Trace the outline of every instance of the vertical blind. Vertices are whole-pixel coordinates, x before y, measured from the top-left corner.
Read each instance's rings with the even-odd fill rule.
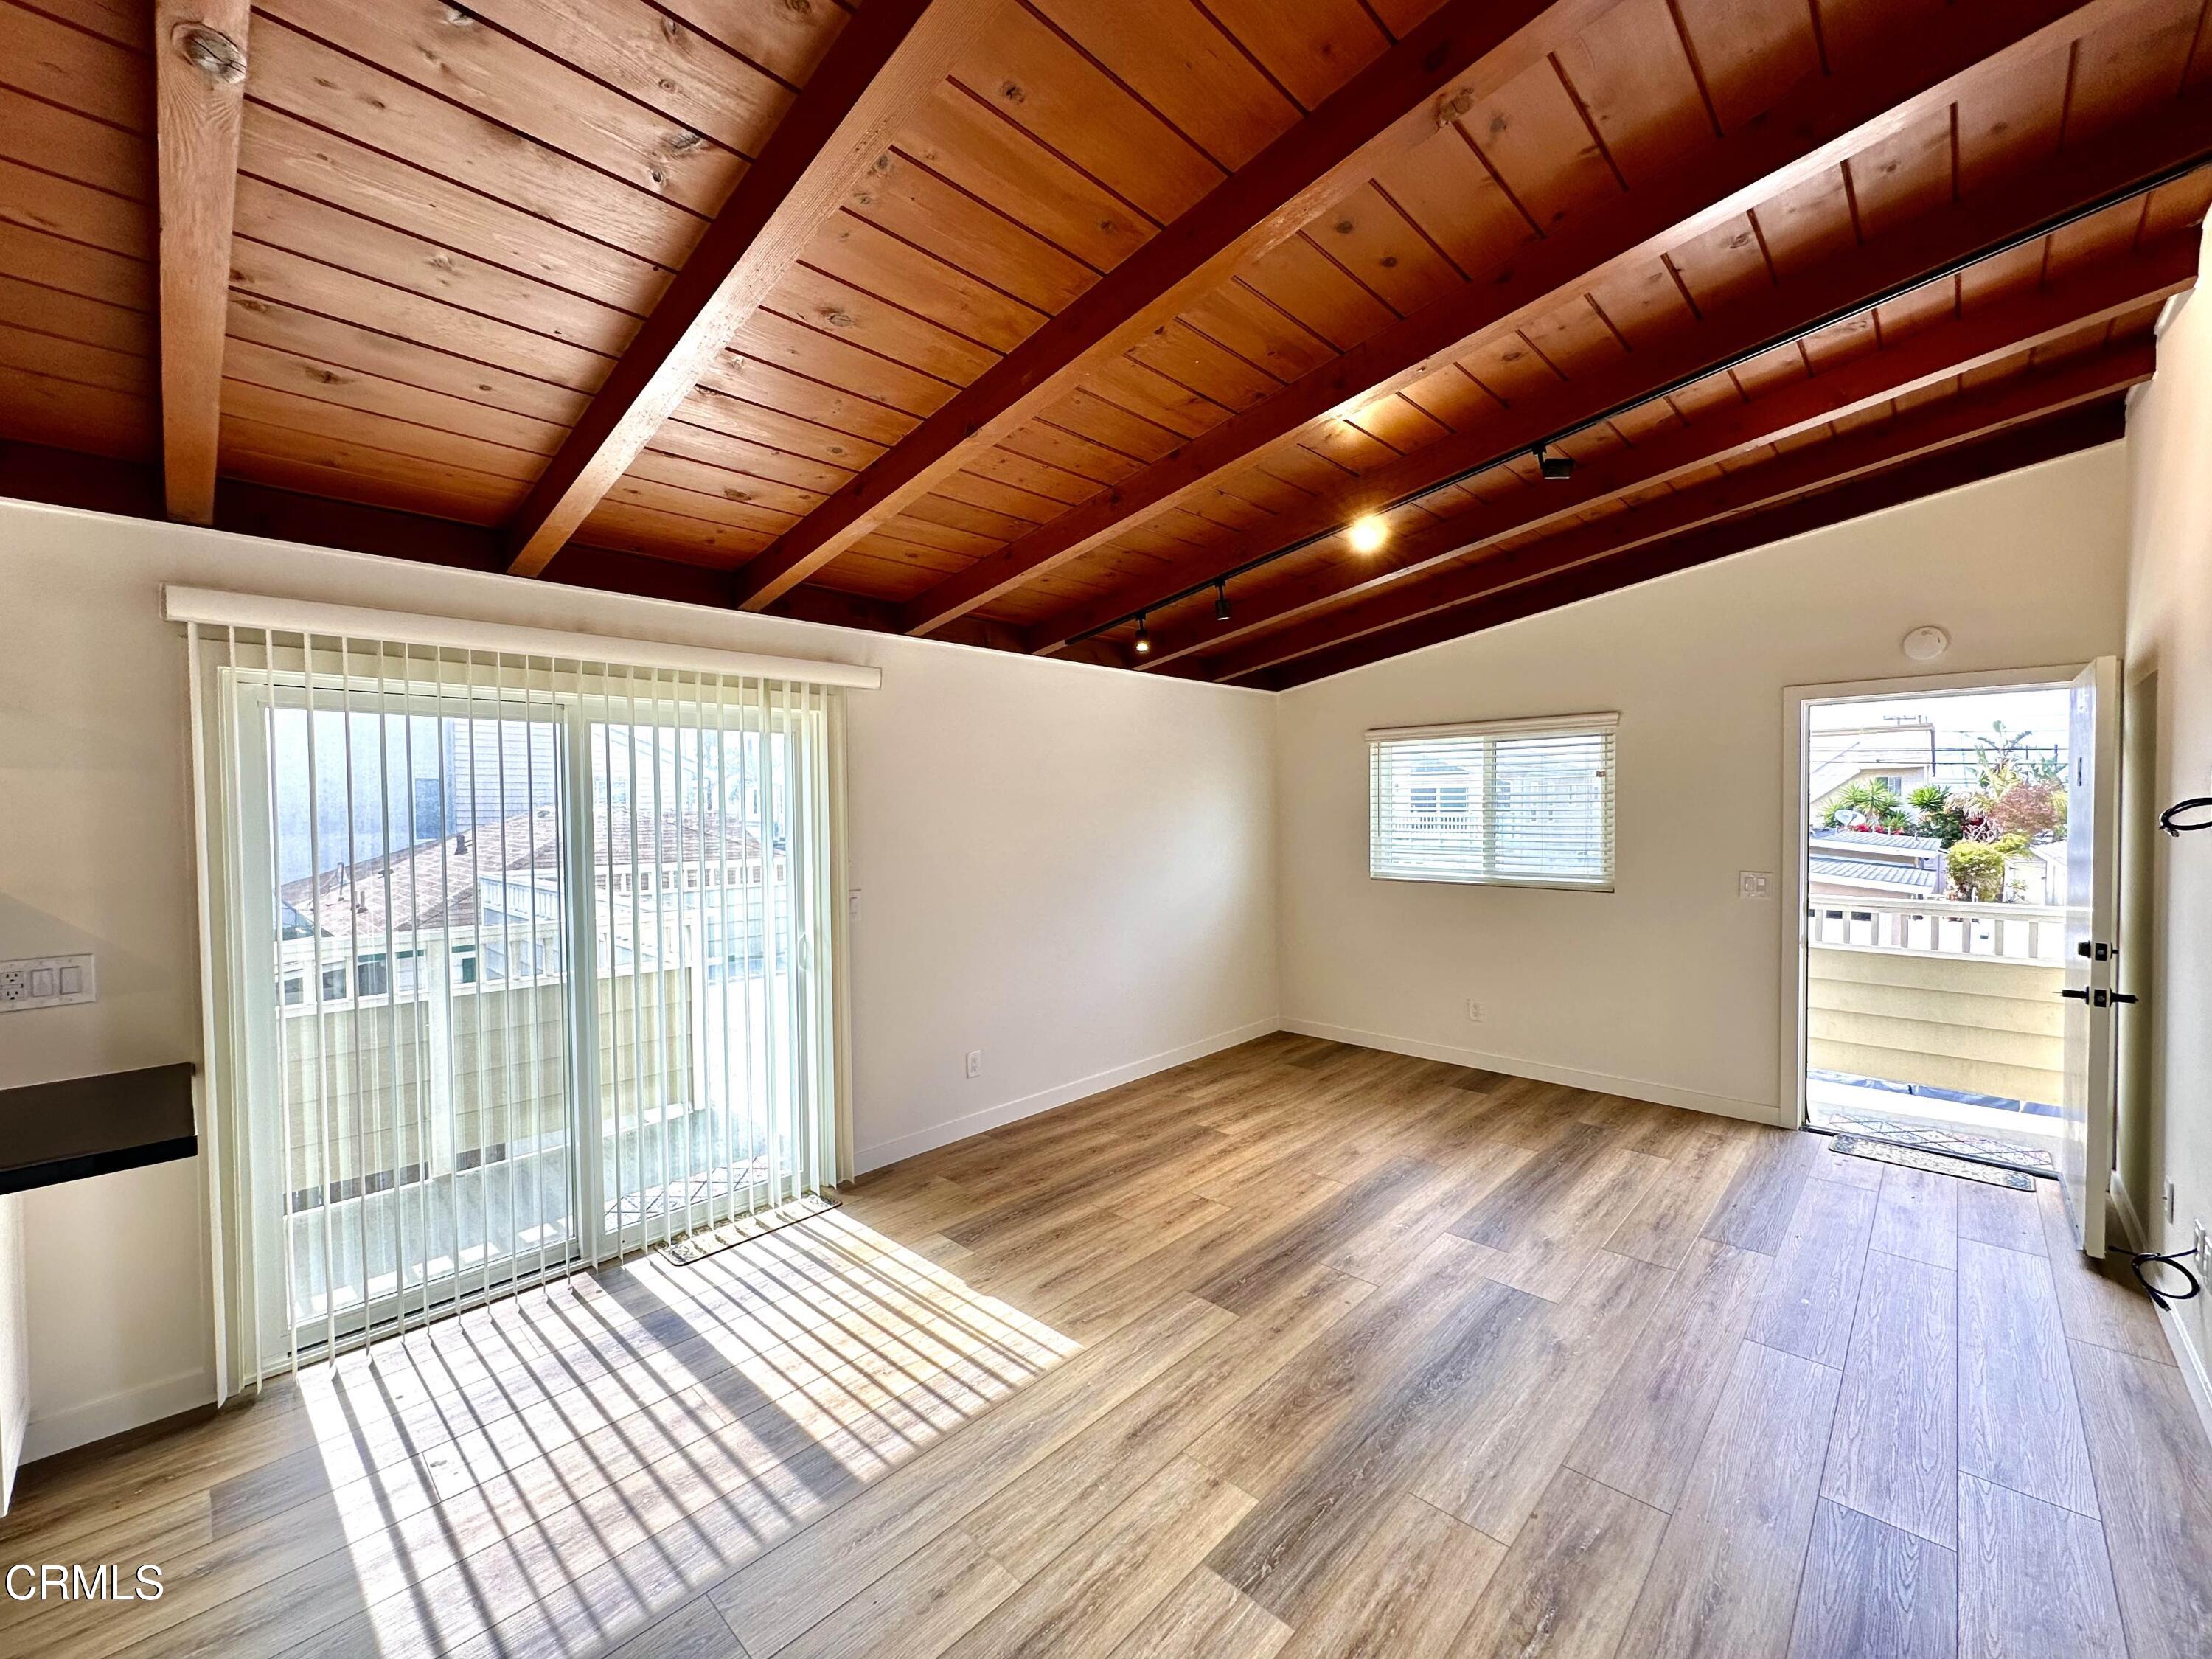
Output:
[[[1375,730],[1368,733],[1370,778],[1370,870],[1374,878],[1611,890],[1614,874],[1615,714]]]
[[[210,1161],[226,1394],[287,1366],[585,1265],[788,1203],[837,1181],[842,1154],[841,692],[813,682],[257,627],[190,623]]]

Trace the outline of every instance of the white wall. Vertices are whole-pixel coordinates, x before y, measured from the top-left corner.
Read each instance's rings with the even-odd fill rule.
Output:
[[[1737,872],[1784,868],[1783,687],[1896,677],[1914,672],[1899,646],[1908,629],[1932,622],[1953,636],[1941,672],[2075,663],[2120,647],[2124,589],[2125,449],[2116,443],[1288,691],[1279,700],[1278,811],[1284,1014],[1293,1029],[1766,1121],[1776,1109],[1783,922],[1775,902],[1739,898]],[[1367,878],[1365,731],[1371,726],[1618,710],[1618,883],[1613,894],[1375,882]],[[1466,1019],[1470,998],[1484,1006],[1481,1024]]]
[[[2156,813],[2176,799],[2212,793],[2212,310],[2203,283],[2170,322],[2159,344],[2157,374],[2131,412],[2129,434],[2130,551],[2126,672],[2129,760],[2121,967],[2124,984],[2143,998],[2133,1020],[2124,1020],[2119,1178],[2139,1248],[2165,1252],[2187,1248],[2195,1223],[2212,1223],[2212,834],[2169,838],[2155,830]],[[2179,1334],[2202,1407],[2209,1406],[2203,1364],[2212,1354],[2212,1297],[2182,1303],[2168,1332]],[[2166,1181],[2175,1183],[2176,1221],[2166,1222],[2161,1200]],[[2207,276],[2212,278],[2212,241],[2208,241]]]
[[[0,1028],[0,1087],[198,1057],[198,1037],[183,641],[159,616],[158,587],[169,581],[613,635],[864,661],[884,668],[883,690],[850,694],[850,884],[863,895],[853,941],[855,1141],[861,1168],[900,1158],[1276,1026],[1272,698],[1057,662],[459,573],[178,527],[0,502],[0,793],[9,832],[0,839],[0,958],[91,950],[99,957],[98,1004],[8,1015]],[[204,1402],[213,1387],[198,1164],[180,1163],[46,1189],[24,1198],[33,1456]],[[981,1048],[982,1077],[964,1078],[963,1052]]]

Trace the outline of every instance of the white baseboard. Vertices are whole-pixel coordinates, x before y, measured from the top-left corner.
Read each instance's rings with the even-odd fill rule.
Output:
[[[18,1401],[13,1414],[14,1419],[0,1435],[0,1516],[6,1516],[11,1502],[13,1484],[23,1455],[28,1431],[29,1402],[25,1399]]]
[[[1518,1057],[1500,1055],[1412,1038],[1286,1018],[1280,1027],[1295,1033],[1528,1079],[1770,1125],[1778,1122],[1778,1109],[1771,1105],[1638,1079],[1558,1066]]]
[[[855,1173],[865,1173],[1004,1125],[1285,1029],[1280,1021],[1269,1018],[956,1118],[932,1127],[854,1151]]]
[[[2212,1375],[2184,1322],[2170,1310],[2160,1309],[2157,1316],[2209,1442],[2212,1440]],[[2112,1205],[2127,1234],[2130,1248],[2137,1250],[2155,1249],[2150,1230],[2146,1227],[2130,1189],[2116,1173],[2110,1186]]]
[[[195,1370],[30,1419],[24,1437],[21,1462],[27,1463],[214,1402],[216,1387],[212,1375],[203,1370]]]

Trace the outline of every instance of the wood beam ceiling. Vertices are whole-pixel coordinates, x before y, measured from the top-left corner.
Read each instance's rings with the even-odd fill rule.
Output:
[[[1003,0],[872,0],[843,29],[815,72],[529,493],[508,531],[511,574],[538,575],[701,380],[732,337],[794,264],[806,245],[880,155],[896,127],[940,85],[955,57]]]
[[[1544,483],[1424,526],[1393,543],[1384,558],[1341,562],[1237,610],[1229,623],[1194,623],[1178,635],[1157,636],[1142,667],[1152,671],[1192,653],[1218,655],[1235,641],[1373,592],[1392,587],[1487,544],[1560,525],[1607,501],[1700,471],[1753,448],[1785,441],[2160,301],[2190,287],[2196,272],[2198,238],[2174,235],[2142,254],[2109,261],[2071,278],[1951,320],[1934,324],[1904,340],[1835,368],[1584,462],[1569,481]],[[1793,459],[1817,470],[1831,446],[1821,444]]]
[[[1283,547],[1340,529],[1366,512],[1413,497],[1502,458],[1524,454],[1540,441],[1644,401],[1680,381],[1789,337],[1808,322],[1861,311],[1929,273],[1990,252],[2056,215],[2079,210],[2144,179],[2203,156],[2212,142],[2207,108],[2185,103],[2058,159],[2043,171],[1978,194],[1957,208],[1905,227],[1789,284],[1741,301],[1714,320],[1628,354],[1614,366],[1525,398],[1498,419],[1431,445],[1366,476],[1358,490],[1273,522],[1271,545]],[[1170,595],[1212,580],[1225,566],[1218,553],[1206,553],[1165,566],[1144,581],[1042,620],[1030,630],[1036,649],[1048,652]],[[1354,566],[1343,579],[1356,583],[1363,574]]]
[[[1985,436],[1781,505],[1686,532],[1501,590],[1485,589],[1463,595],[1457,603],[1347,639],[1334,640],[1285,663],[1242,675],[1242,684],[1284,690],[1661,577],[2123,438],[2125,433],[2124,405],[2116,388],[2090,404],[2058,413],[2044,412]],[[2140,357],[2133,368],[2148,374]]]
[[[1368,178],[1388,160],[1423,143],[1586,27],[1619,0],[1447,0],[1424,22],[976,379],[861,474],[736,573],[733,600],[744,609],[764,609],[931,489],[978,447],[988,446],[1076,387],[1090,368],[1130,348],[1224,280],[1238,264],[1276,246]],[[2054,0],[2027,0],[2047,10]]]
[[[1548,577],[1595,559],[1607,559],[1644,544],[1749,513],[2075,406],[2109,399],[2149,376],[2153,364],[2148,345],[2098,354],[2060,368],[2032,373],[1936,404],[1917,412],[1743,468],[1723,478],[1568,528],[1540,540],[1432,568],[1431,574],[1384,589],[1365,602],[1260,636],[1207,659],[1207,678],[1235,679],[1365,633],[1374,632],[1493,592]]]
[[[1832,78],[1816,74],[1771,111],[1708,145],[1663,178],[1631,191],[1604,212],[1534,244],[1486,282],[1437,301],[1174,451],[1140,472],[930,589],[906,607],[908,631],[927,633],[1169,510],[1188,492],[1241,466],[1317,420],[1358,408],[1420,380],[1483,340],[1504,336],[1634,267],[1651,262],[1904,129],[1956,98],[1960,79],[1996,58],[2017,65],[2064,47],[2081,33],[2139,9],[2150,0],[2029,0],[2027,4],[1951,9],[1929,20],[1911,53],[1895,55],[1862,76]],[[1106,617],[1119,616],[1181,584],[1146,582],[1102,602]],[[1068,630],[1078,634],[1097,621],[1087,610]],[[1036,641],[1047,651],[1066,642],[1048,634]]]
[[[158,0],[155,10],[156,171],[160,217],[158,273],[161,411],[165,507],[172,519],[205,526],[213,522],[237,161],[247,63],[250,0]]]

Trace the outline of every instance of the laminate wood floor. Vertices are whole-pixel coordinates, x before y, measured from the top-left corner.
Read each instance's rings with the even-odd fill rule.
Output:
[[[159,1601],[0,1604],[0,1652],[27,1655],[623,1655],[625,1659],[1023,1656],[1054,1659],[1936,1656],[2003,1659],[2212,1653],[2212,1457],[2148,1302],[2075,1256],[2055,1200],[1835,1157],[1820,1139],[1281,1034],[946,1148],[861,1183],[840,1211],[684,1267],[648,1255],[416,1332],[271,1388],[255,1404],[29,1468],[0,1536],[4,1562],[160,1565]]]

